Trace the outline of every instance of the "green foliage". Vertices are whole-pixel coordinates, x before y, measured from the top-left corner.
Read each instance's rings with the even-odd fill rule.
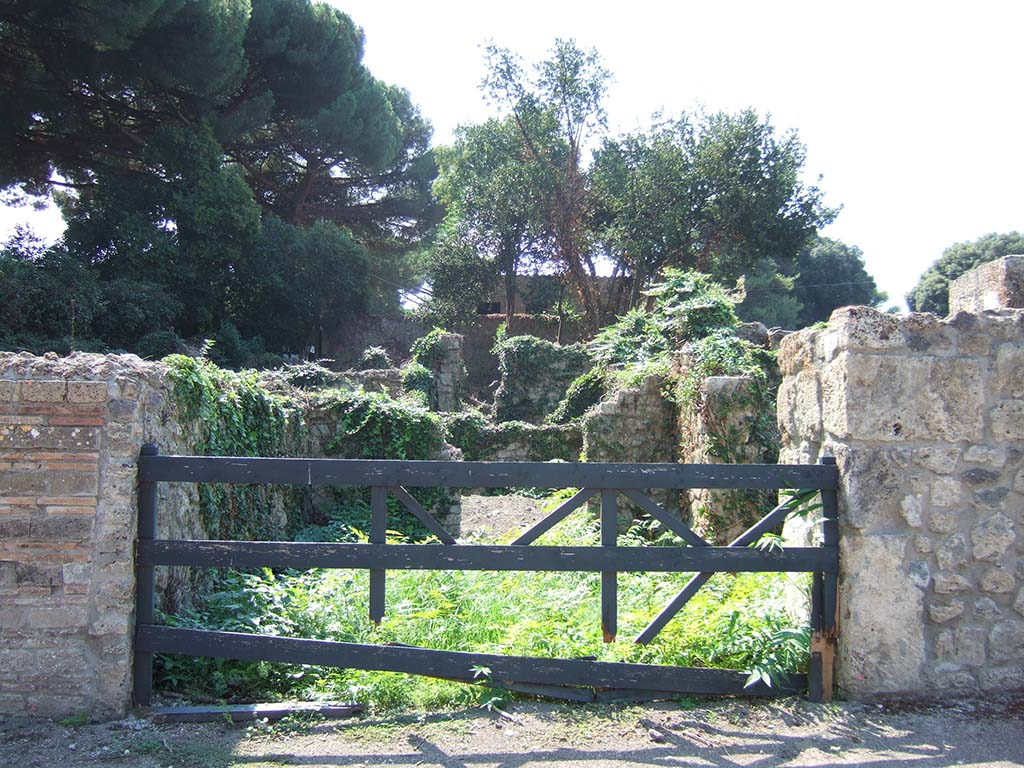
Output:
[[[404,91],[375,79],[362,64],[363,34],[347,15],[329,5],[308,0],[148,0],[144,3],[119,1],[72,14],[57,0],[43,0],[5,16],[0,33],[7,79],[0,83],[1,123],[0,188],[14,195],[52,193],[69,226],[49,261],[64,283],[101,296],[75,296],[76,329],[55,332],[69,321],[69,312],[48,313],[50,329],[32,329],[30,314],[4,335],[39,342],[39,338],[95,338],[108,347],[130,349],[151,332],[172,331],[184,338],[215,335],[232,322],[244,343],[279,353],[321,346],[320,330],[365,307],[370,295],[365,244],[371,244],[386,280],[407,283],[416,279],[407,269],[390,266],[430,231],[439,217],[429,193],[436,170],[429,149],[430,129]],[[48,270],[34,270],[30,281],[39,284]]]
[[[443,446],[443,428],[440,418],[421,404],[393,399],[382,393],[336,390],[325,390],[312,396],[313,407],[330,415],[334,423],[334,434],[324,446],[325,454],[339,458],[370,459],[428,460],[436,457]],[[338,510],[328,517],[368,531],[369,489],[340,489],[333,489]],[[389,498],[389,514],[393,527],[409,534],[426,533],[421,524],[393,499]],[[410,492],[428,510],[444,510],[452,504],[448,489],[415,489]]]
[[[534,336],[522,335],[505,338],[496,342],[492,352],[498,357],[498,367],[502,383],[495,395],[496,414],[500,421],[526,421],[539,422],[546,418],[564,396],[565,391],[574,380],[593,366],[593,361],[587,350],[579,344],[562,346]],[[556,398],[554,402],[545,402],[534,397],[538,385]]]
[[[948,315],[948,284],[976,266],[1012,254],[1024,253],[1024,235],[1015,231],[1004,234],[990,233],[974,241],[956,243],[945,250],[940,258],[923,273],[918,283],[906,297],[909,306],[912,311],[929,312],[943,316]]]
[[[496,453],[513,443],[525,443],[528,460],[535,461],[561,460],[566,461],[578,461],[582,439],[578,430],[564,425],[536,425],[520,421],[507,421],[494,424],[477,411],[465,411],[446,415],[444,421],[446,442],[462,450],[464,461],[482,461],[493,460]]]
[[[774,352],[756,347],[749,342],[736,336],[730,328],[719,329],[696,341],[688,350],[690,364],[681,383],[681,393],[684,401],[693,401],[698,395],[701,382],[711,376],[745,376],[752,379],[756,388],[771,400],[771,390],[779,384]]]
[[[866,272],[861,249],[833,239],[819,236],[801,251],[797,261],[798,276],[794,284],[794,296],[803,306],[798,321],[798,327],[808,327],[817,322],[826,321],[835,308],[851,305],[877,306],[888,298],[885,293],[878,290],[873,277]]]
[[[391,368],[393,364],[387,351],[383,347],[375,346],[371,346],[364,350],[357,365],[357,370],[370,370]]]
[[[443,328],[437,327],[414,341],[411,348],[412,361],[433,370],[440,363],[444,348],[443,343],[443,337],[446,333]]]
[[[430,296],[419,312],[427,322],[454,329],[472,321],[477,315],[477,307],[488,298],[497,281],[498,271],[495,262],[480,256],[468,238],[464,224],[447,220],[442,226],[427,259],[427,271],[430,283]]]
[[[192,449],[199,455],[222,456],[287,456],[304,429],[299,404],[287,398],[270,394],[260,383],[255,371],[233,372],[219,368],[208,360],[176,355],[165,358],[174,387],[173,394],[184,422],[195,428],[198,438]],[[265,486],[200,484],[200,520],[207,534],[214,539],[264,539],[271,535],[269,512],[271,505],[270,490]],[[293,494],[286,499],[286,511],[289,527],[293,528],[301,522],[300,496]]]
[[[825,206],[821,190],[800,181],[806,153],[795,132],[778,135],[769,120],[748,109],[735,114],[724,113],[689,115],[656,123],[650,130],[606,141],[595,155],[592,172],[597,193],[598,238],[635,279],[630,307],[636,306],[643,290],[666,266],[698,270],[724,282],[733,282],[766,258],[787,275],[799,251],[821,226],[830,222],[838,212]]]
[[[805,628],[795,626],[786,612],[782,590],[789,577],[778,574],[717,574],[649,646],[625,642],[604,644],[600,627],[600,580],[598,574],[446,571],[388,573],[388,615],[376,630],[367,618],[368,582],[366,573],[333,570],[304,573],[226,573],[219,589],[196,611],[167,619],[173,625],[317,638],[348,642],[403,643],[430,648],[566,658],[593,656],[599,660],[745,669],[760,673],[795,672],[805,668],[807,657]],[[423,708],[484,703],[496,694],[486,686],[470,686],[379,672],[160,656],[157,668],[157,683],[165,689],[229,698],[265,700],[268,696],[356,699],[378,709],[412,705]],[[691,574],[643,573],[619,581],[619,632],[624,639],[640,631],[687,582]],[[541,542],[554,545],[597,545],[600,538],[588,515],[572,515]],[[634,530],[625,541],[639,544],[644,535]]]
[[[287,365],[275,371],[264,372],[261,376],[264,381],[278,383],[290,388],[303,389],[323,389],[342,385],[346,380],[345,375],[331,370],[322,363],[334,362],[327,360],[305,362],[293,365]]]
[[[602,330],[587,347],[597,361],[620,371],[632,369],[663,369],[668,366],[668,353],[688,341],[702,338],[720,329],[732,329],[739,323],[733,306],[738,299],[708,276],[697,272],[666,269],[662,280],[645,293],[654,301],[652,310],[633,309]]]
[[[736,307],[737,315],[747,322],[759,322],[770,328],[780,328],[793,329],[801,327],[799,319],[803,306],[799,299],[794,295],[794,287],[798,278],[780,273],[777,265],[772,259],[762,259],[743,278],[742,284],[744,299]]]
[[[565,396],[553,413],[548,418],[549,422],[555,424],[564,424],[580,417],[590,408],[600,402],[607,390],[607,378],[605,372],[599,367],[595,367],[572,382],[566,392]]]
[[[430,369],[419,363],[412,361],[401,368],[401,381],[403,391],[407,393],[419,393],[422,397],[423,404],[429,407],[430,400],[434,385],[434,374]]]

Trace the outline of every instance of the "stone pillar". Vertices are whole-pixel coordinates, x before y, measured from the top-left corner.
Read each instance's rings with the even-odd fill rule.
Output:
[[[131,641],[134,601],[133,544],[136,520],[136,460],[141,443],[151,440],[174,446],[173,422],[160,418],[167,401],[158,366],[131,356],[76,355],[65,359],[0,353],[0,713],[33,714],[64,717],[85,711],[100,718],[122,715],[130,704]]]
[[[715,376],[702,380],[696,402],[679,408],[680,460],[684,463],[758,463],[764,461],[765,446],[755,436],[754,426],[762,405],[751,378],[742,376]],[[726,545],[763,516],[774,504],[776,494],[759,491],[691,489],[682,492],[684,507],[688,508],[693,529],[716,545]]]
[[[931,314],[886,315],[862,306],[836,310],[825,329],[801,331],[782,340],[779,357],[783,378],[777,401],[783,447],[779,462],[811,463],[827,453],[836,456],[840,472],[840,629],[836,682],[847,695],[860,696],[889,692],[925,693],[950,689],[1002,689],[1024,686],[1024,391],[1024,311],[1007,310],[954,316],[943,321]]]
[[[949,285],[949,310],[951,315],[961,312],[977,313],[1003,308],[1024,308],[1024,255],[1010,255],[1000,259],[985,263],[966,273]]]
[[[434,380],[434,391],[436,395],[436,403],[431,403],[435,410],[443,412],[452,412],[460,410],[465,390],[467,376],[463,356],[463,336],[459,334],[447,333],[441,336],[439,345],[440,349],[433,366]]]

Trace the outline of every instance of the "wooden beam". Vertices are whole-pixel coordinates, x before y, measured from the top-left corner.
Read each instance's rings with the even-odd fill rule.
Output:
[[[597,491],[593,489],[581,489],[511,543],[515,545],[526,545],[531,543],[560,522],[595,495]]]
[[[837,488],[837,468],[817,465],[783,465],[570,463],[528,462],[471,462],[231,457],[162,456],[139,456],[140,480],[218,483],[242,483],[353,486],[503,488],[507,487],[620,489],[625,488],[707,488],[750,489]]]
[[[458,543],[437,521],[434,517],[423,508],[416,499],[411,496],[405,488],[398,486],[389,488],[390,492],[401,502],[405,509],[415,516],[428,530],[431,534],[438,538],[443,544],[450,545]]]
[[[771,552],[743,547],[593,547],[490,545],[408,545],[365,543],[277,542],[248,542],[189,540],[142,540],[138,542],[137,562],[144,566],[168,565],[173,566],[253,568],[263,567],[304,569],[321,568],[415,570],[559,571],[582,572],[610,571],[709,572],[790,572],[827,571],[834,568],[834,553],[820,548],[787,548]]]
[[[741,671],[566,659],[506,656],[491,654],[436,650],[404,646],[380,646],[187,629],[147,625],[139,627],[139,643],[145,651],[226,658],[397,672],[463,680],[478,666],[490,668],[493,680],[524,684],[658,690],[697,695],[725,694],[753,696],[791,695],[804,680],[795,675],[788,686],[770,687],[761,682],[746,686],[748,674]]]
[[[683,522],[669,513],[659,505],[639,491],[626,489],[621,492],[628,498],[678,536],[694,546],[710,546],[708,542],[694,532]]]

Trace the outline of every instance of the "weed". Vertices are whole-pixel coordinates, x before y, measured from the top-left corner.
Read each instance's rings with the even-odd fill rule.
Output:
[[[83,711],[75,715],[63,719],[59,721],[60,725],[68,727],[75,727],[87,725],[92,721],[89,712]]]

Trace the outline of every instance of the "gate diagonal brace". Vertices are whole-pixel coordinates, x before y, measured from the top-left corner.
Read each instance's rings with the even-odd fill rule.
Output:
[[[702,572],[695,575],[634,640],[635,643],[644,644],[651,642],[664,627],[713,576],[713,572]],[[765,533],[780,525],[792,510],[812,498],[819,492],[816,490],[800,491],[776,507],[763,518],[729,544],[730,548],[746,547],[755,542]]]

